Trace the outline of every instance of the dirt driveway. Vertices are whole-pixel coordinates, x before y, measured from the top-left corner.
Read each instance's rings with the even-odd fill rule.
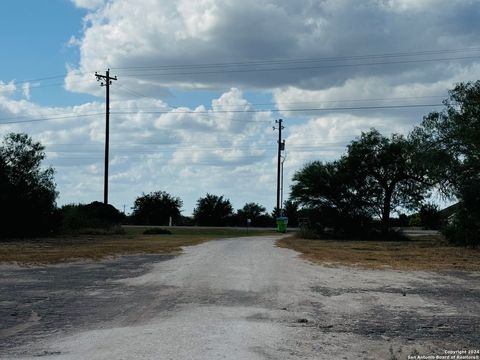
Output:
[[[187,248],[179,257],[151,256],[131,256],[95,263],[80,263],[34,268],[1,266],[0,293],[0,359],[209,359],[404,359],[416,354],[428,356],[453,351],[480,349],[480,273],[447,273],[381,271],[323,267],[304,262],[294,251],[275,247],[275,237],[253,237],[214,241]]]

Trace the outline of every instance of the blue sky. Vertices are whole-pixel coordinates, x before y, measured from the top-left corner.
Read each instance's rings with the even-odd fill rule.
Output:
[[[21,81],[52,76],[66,75],[66,64],[78,64],[79,56],[78,48],[68,45],[70,37],[81,33],[82,27],[82,19],[87,11],[76,7],[70,1],[62,0],[37,1],[33,0],[21,1],[0,1],[0,19],[3,30],[0,34],[0,41],[5,49],[1,52],[5,55],[0,58],[0,78],[4,79]],[[41,91],[32,90],[32,96],[36,102],[45,105],[65,105],[77,103],[84,100],[63,90],[62,86],[53,86]],[[63,83],[63,78],[59,77],[50,83]]]
[[[164,190],[184,199],[184,215],[190,215],[197,199],[208,192],[229,197],[236,209],[251,201],[259,202],[271,210],[275,203],[276,165],[274,121],[280,117],[285,120],[286,155],[285,168],[286,198],[291,176],[308,161],[337,159],[344,151],[346,143],[373,126],[386,135],[393,132],[408,133],[428,112],[440,109],[439,104],[456,82],[479,79],[480,69],[480,47],[478,43],[480,6],[474,0],[364,0],[335,0],[294,2],[289,0],[254,1],[214,0],[72,0],[12,1],[0,2],[2,56],[0,60],[0,135],[13,131],[26,132],[46,145],[46,164],[55,167],[59,194],[58,203],[87,202],[103,199],[104,90],[95,80],[94,71],[103,72],[108,68],[119,78],[111,87],[111,114],[110,201],[120,209],[130,208],[135,198],[143,192]]]

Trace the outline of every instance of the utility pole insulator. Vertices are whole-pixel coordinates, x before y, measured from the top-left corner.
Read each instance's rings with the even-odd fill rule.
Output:
[[[111,83],[112,85],[112,80],[117,80],[117,77],[110,77],[109,70],[108,68],[105,75],[99,74],[95,72],[96,81],[100,81],[100,85],[106,87],[106,130],[105,153],[105,163],[104,184],[104,204],[108,204],[108,176],[109,154],[109,90]]]
[[[281,119],[277,120],[275,120],[275,123],[278,124],[278,127],[273,126],[273,130],[277,130],[279,131],[278,140],[278,150],[277,173],[277,192],[276,207],[277,217],[281,216],[280,203],[280,192],[281,170],[281,153],[285,148],[285,141],[282,141],[282,131],[284,128],[283,124],[282,126],[283,120]]]

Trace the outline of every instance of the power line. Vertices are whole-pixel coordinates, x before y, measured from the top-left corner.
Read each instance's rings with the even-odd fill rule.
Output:
[[[266,113],[273,112],[271,113],[286,112],[314,112],[337,111],[370,110],[393,109],[419,108],[422,107],[433,107],[444,106],[440,103],[435,104],[419,104],[401,105],[367,106],[345,107],[312,108],[296,108],[290,109],[286,108],[280,109],[254,109],[232,110],[212,110],[198,111],[194,110],[164,111],[165,110],[157,111],[143,111],[142,114],[204,114],[208,115],[215,114],[244,113]],[[243,120],[229,119],[229,121],[250,122],[272,122],[269,120]],[[138,112],[112,112],[112,114],[138,114]]]
[[[64,116],[50,117],[45,117],[26,120],[12,121],[3,122],[4,119],[0,119],[0,125],[12,124],[25,123],[37,122],[46,121],[57,120],[74,118],[89,117],[96,116],[104,114],[105,113],[90,113],[90,114],[68,115]],[[9,119],[13,119],[15,118],[11,118]],[[5,118],[8,119],[10,118]]]
[[[386,98],[371,98],[349,99],[337,99],[310,101],[299,101],[291,102],[287,101],[275,102],[253,103],[249,102],[248,105],[251,106],[283,105],[306,104],[315,104],[351,102],[367,102],[396,101],[409,100],[420,99],[424,99],[445,98],[446,95],[427,95],[423,96],[394,97]],[[135,109],[138,110],[153,110],[158,109],[158,106],[136,106]],[[222,105],[222,107],[235,107],[246,106],[242,104],[240,105]],[[154,98],[146,95],[138,95],[138,94],[134,96],[151,99]],[[119,110],[126,109],[131,109],[131,107],[120,107],[115,108]],[[165,106],[174,109],[179,109],[179,107],[175,107],[165,104]]]
[[[327,69],[332,68],[355,67],[367,66],[390,65],[394,65],[414,63],[423,63],[439,61],[464,60],[473,59],[480,59],[480,56],[471,56],[467,57],[446,58],[426,59],[405,60],[397,61],[374,62],[368,63],[340,64],[324,65],[316,66],[294,67],[261,68],[243,69],[231,69],[225,70],[205,71],[175,72],[153,73],[141,74],[141,76],[157,77],[181,75],[196,75],[213,74],[236,73],[261,72],[284,71],[297,71],[304,70]],[[140,74],[123,74],[124,77],[138,77]]]
[[[235,165],[240,161],[249,160],[260,160],[271,159],[272,153],[262,153],[253,155],[249,154],[243,155],[237,155],[225,157],[217,157],[213,156],[212,162],[194,161],[196,160],[191,161],[191,165],[207,165],[212,166]],[[113,157],[119,160],[145,159],[150,160],[159,160],[168,161],[167,165],[174,165],[178,161],[177,159],[167,158],[163,156],[155,156],[155,154],[137,154],[119,155],[117,154]],[[91,160],[96,162],[105,159],[101,156],[59,156],[57,157],[47,157],[47,161],[51,162],[57,160],[61,161],[64,160]],[[339,145],[337,146],[333,146],[319,147],[318,149],[304,150],[294,150],[293,153],[318,153],[327,150],[345,148],[345,145]],[[185,162],[186,159],[182,159],[182,164],[186,163]],[[209,155],[215,155],[214,153]]]
[[[145,98],[150,99],[155,97],[145,95],[135,90],[129,88],[122,84],[119,84],[120,88],[120,90],[122,90],[125,92],[140,98]]]
[[[442,95],[434,95],[430,96],[397,97],[389,98],[378,98],[370,99],[366,98],[360,99],[342,99],[319,101],[289,102],[252,103],[249,103],[250,106],[275,105],[312,104],[333,103],[344,102],[377,101],[417,99],[436,98],[442,98]],[[137,106],[135,107],[136,111],[127,112],[117,111],[116,114],[132,114],[143,113],[147,114],[156,113],[191,113],[198,114],[200,113],[211,114],[219,111],[211,110],[201,111],[191,110],[184,110],[179,107],[166,106],[178,111],[173,112],[170,110],[154,110],[159,108],[157,107],[145,107]],[[28,122],[33,121],[38,121],[51,120],[74,117],[82,117],[98,115],[104,113],[91,113],[71,115],[71,111],[66,113],[60,113],[56,114],[51,117],[44,117],[37,119],[29,119]],[[292,111],[288,109],[251,109],[247,111]],[[13,120],[28,117],[26,116],[16,116],[14,117],[0,118],[0,121],[9,120]],[[405,106],[439,106],[444,104],[411,104],[409,105],[402,105]],[[247,110],[241,109],[239,110],[232,110],[232,112],[243,112]],[[116,107],[116,109],[130,109],[130,107]],[[320,108],[323,109],[333,109],[331,108]],[[223,112],[227,112],[229,110],[223,110]],[[302,110],[302,108],[298,108],[297,110]],[[236,105],[240,107],[244,105]],[[398,105],[390,105],[394,107]],[[144,111],[146,110],[153,110],[151,111]]]
[[[480,48],[476,47],[471,47],[469,48],[434,50],[407,52],[388,53],[357,55],[353,55],[330,57],[310,58],[290,59],[260,60],[255,60],[239,62],[223,62],[211,63],[189,64],[164,65],[150,66],[111,67],[112,69],[119,70],[164,70],[173,69],[196,68],[222,67],[229,66],[243,66],[279,64],[300,63],[332,61],[359,60],[382,58],[400,57],[417,56],[434,55],[464,52],[476,52],[480,51]]]
[[[122,115],[143,114],[186,114],[209,115],[235,113],[266,113],[270,112],[274,113],[283,112],[314,112],[337,111],[352,111],[371,110],[394,109],[402,109],[428,107],[437,107],[445,105],[437,102],[436,104],[421,104],[399,105],[369,106],[345,107],[312,108],[276,109],[255,109],[233,110],[216,110],[194,111],[190,110],[186,111],[145,111],[141,112],[137,111],[120,111],[110,112],[110,114]],[[85,117],[98,115],[103,113],[96,113],[92,114],[75,115],[58,117],[48,117],[18,121],[0,122],[0,125],[10,124],[25,123],[63,119],[70,118]],[[227,121],[238,122],[271,123],[271,120],[245,120],[229,119]]]
[[[172,149],[111,149],[116,154],[144,154],[157,153],[188,152],[192,151],[199,152],[213,152],[219,150],[242,150],[259,151],[272,150],[278,147],[275,145],[269,145],[261,148],[253,148],[250,146],[241,146],[219,147],[202,148],[188,147],[176,147]],[[330,148],[339,146],[343,147],[346,145],[341,143],[330,142],[319,145],[297,146],[293,145],[288,148],[293,151],[312,151],[327,147]],[[49,153],[61,154],[66,153],[75,154],[96,153],[100,153],[100,150],[78,150],[73,149],[65,150],[57,150],[51,149],[44,152]]]
[[[118,70],[146,70],[165,69],[210,67],[229,66],[245,66],[271,64],[281,64],[309,62],[359,60],[381,58],[420,56],[474,52],[480,52],[480,47],[473,46],[464,48],[431,50],[406,52],[379,53],[371,54],[350,55],[326,57],[312,58],[282,59],[264,59],[239,62],[226,62],[204,63],[180,64],[149,66],[137,66],[111,67],[111,69]],[[13,81],[9,82],[15,85],[31,82],[35,82],[63,78],[70,73],[67,72],[60,74],[40,76],[32,78]],[[75,75],[85,75],[89,74],[94,70],[75,71]],[[64,85],[63,82],[54,85]]]
[[[42,85],[40,84],[31,84],[31,90],[42,88],[52,87],[59,86],[64,86],[65,84],[64,80],[63,82],[51,83]],[[15,86],[19,86],[17,85],[33,82],[36,80],[26,80],[24,81],[19,81],[15,82],[15,81],[7,83],[6,82],[7,85],[11,83]],[[91,82],[90,80],[78,80],[77,83],[80,83]],[[61,78],[66,76],[68,74],[64,74],[64,75],[56,77],[54,78]],[[20,89],[15,89],[18,90]]]

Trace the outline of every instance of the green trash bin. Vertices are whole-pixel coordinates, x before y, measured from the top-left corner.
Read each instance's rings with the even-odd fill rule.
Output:
[[[276,219],[277,227],[277,231],[282,233],[286,233],[287,229],[288,219],[287,217],[279,217]]]

